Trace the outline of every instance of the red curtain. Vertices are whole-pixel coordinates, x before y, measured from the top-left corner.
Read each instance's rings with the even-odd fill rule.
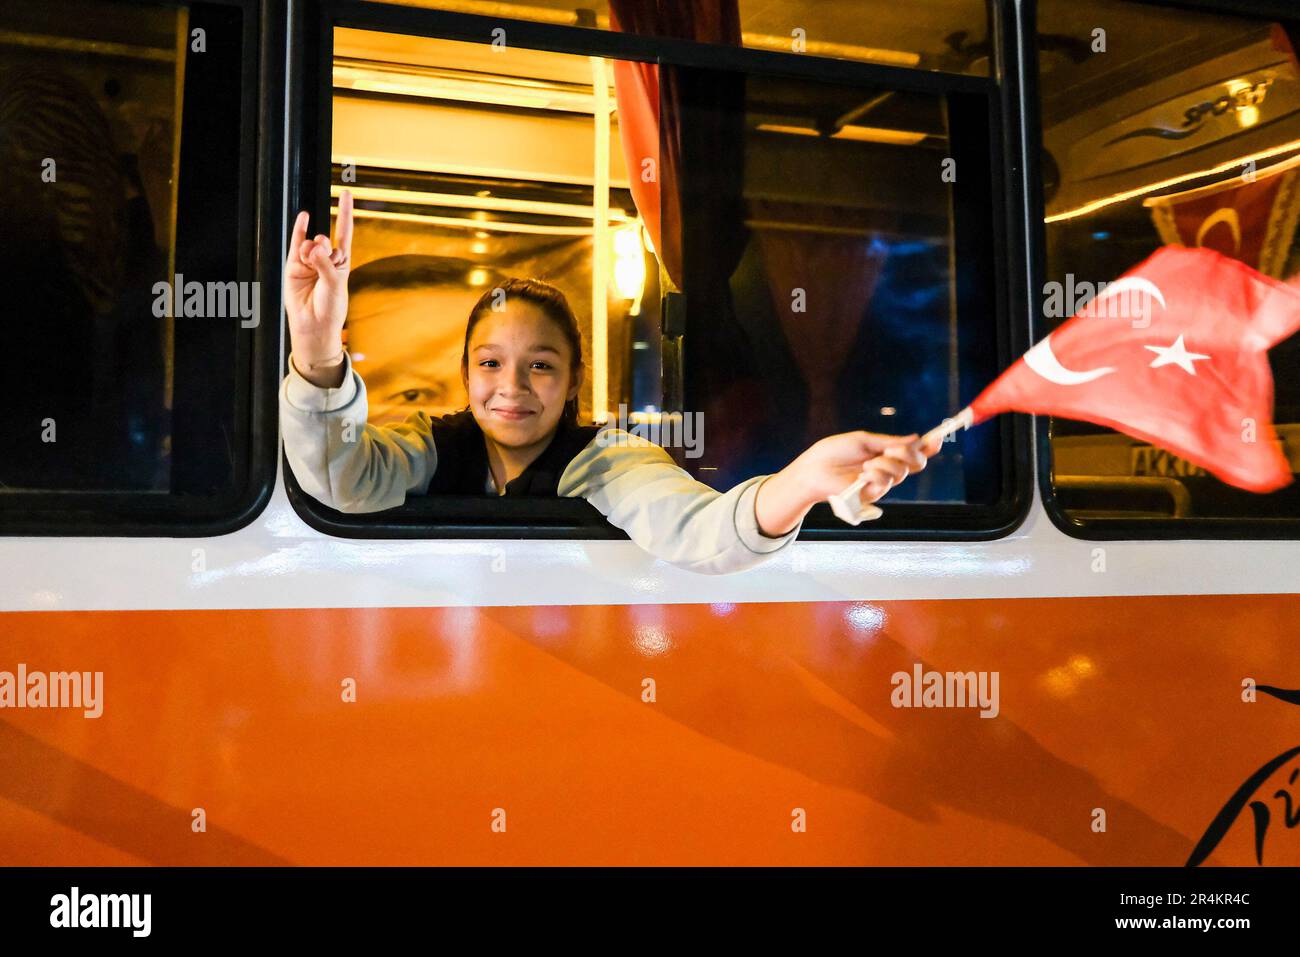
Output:
[[[614,68],[620,135],[633,198],[667,274],[677,289],[683,288],[680,176],[682,167],[682,102],[673,69],[643,62],[615,60]],[[610,0],[610,20],[612,29],[639,35],[738,45],[742,42],[737,0]]]
[[[802,229],[782,228],[781,224],[837,226],[835,210],[794,203],[752,200],[749,207],[760,224],[755,230],[762,253],[773,308],[783,327],[790,350],[809,389],[809,436],[815,438],[838,430],[838,414],[835,389],[864,321],[887,255],[884,245],[873,242],[870,234],[855,236],[833,232],[811,233]],[[795,289],[803,290],[798,310],[792,294]]]

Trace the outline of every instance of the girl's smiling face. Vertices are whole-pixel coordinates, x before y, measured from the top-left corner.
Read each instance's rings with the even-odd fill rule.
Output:
[[[563,415],[565,403],[578,395],[581,382],[581,369],[576,376],[572,371],[573,353],[564,335],[553,320],[533,303],[519,299],[507,299],[501,311],[487,311],[472,329],[464,378],[473,416],[486,436],[502,447],[522,450],[549,440]]]

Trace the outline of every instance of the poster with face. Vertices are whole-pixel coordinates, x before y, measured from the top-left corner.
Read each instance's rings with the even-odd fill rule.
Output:
[[[460,259],[414,254],[377,258],[354,270],[350,280],[347,343],[355,367],[366,383],[371,423],[399,423],[416,410],[435,417],[465,408],[466,396],[460,373],[465,324],[469,313],[482,294],[484,274],[472,275],[474,266]]]
[[[354,266],[350,279],[346,342],[356,369],[366,383],[371,424],[397,424],[417,410],[434,417],[462,410],[468,405],[462,372],[465,330],[470,312],[481,296],[507,277],[535,277],[558,286],[571,303],[583,334],[584,387],[580,396],[580,420],[591,421],[590,357],[592,240],[590,234],[511,231],[510,224],[467,220],[465,228],[387,217],[367,203],[357,202],[353,248]],[[627,302],[610,299],[610,377],[614,385],[621,381],[622,365],[616,343],[622,342]]]

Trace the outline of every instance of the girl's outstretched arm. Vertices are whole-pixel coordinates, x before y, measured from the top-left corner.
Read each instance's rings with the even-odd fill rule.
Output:
[[[585,498],[641,547],[655,557],[688,570],[712,574],[734,573],[762,563],[794,541],[810,506],[852,483],[861,471],[869,470],[874,483],[863,490],[863,499],[877,499],[909,473],[925,466],[921,450],[907,451],[905,437],[849,433],[821,440],[779,473],[751,478],[722,493],[696,480],[662,448],[621,430],[608,428],[575,457],[561,477],[559,495]]]

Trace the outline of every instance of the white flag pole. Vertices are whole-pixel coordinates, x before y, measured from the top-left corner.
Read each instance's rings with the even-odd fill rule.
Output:
[[[869,479],[865,472],[858,479],[839,493],[829,496],[827,500],[836,516],[847,523],[856,526],[862,522],[879,518],[884,512],[875,504],[862,504],[858,495]],[[912,444],[922,447],[935,439],[942,440],[959,430],[969,428],[973,421],[973,411],[968,406],[956,415],[945,420]]]

